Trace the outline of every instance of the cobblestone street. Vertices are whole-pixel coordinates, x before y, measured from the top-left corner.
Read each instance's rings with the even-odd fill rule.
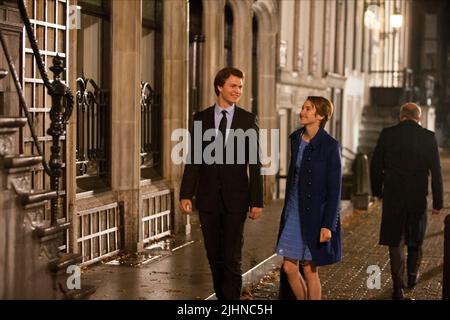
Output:
[[[319,273],[322,283],[323,299],[336,300],[348,300],[373,299],[382,300],[391,298],[392,291],[388,247],[378,245],[381,212],[380,203],[376,203],[365,213],[354,213],[348,220],[343,222],[343,260],[337,264],[320,268]],[[444,181],[444,208],[439,216],[433,216],[429,211],[427,232],[423,248],[423,257],[418,284],[415,288],[406,292],[407,296],[417,300],[441,299],[442,293],[444,222],[445,216],[450,213],[450,156],[448,152],[441,154],[442,173]],[[247,290],[244,295],[248,299],[277,300],[278,296],[279,268],[268,275],[256,286]],[[367,282],[369,276],[368,267],[375,265],[381,269],[381,289],[368,289]],[[431,198],[429,198],[429,207],[431,202]]]

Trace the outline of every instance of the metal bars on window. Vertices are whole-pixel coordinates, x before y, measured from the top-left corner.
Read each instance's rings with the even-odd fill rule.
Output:
[[[157,125],[160,120],[160,109],[159,96],[150,86],[148,82],[141,82],[141,104],[140,102],[141,110],[141,168],[149,168],[158,166],[160,157],[159,148],[159,135],[157,131]]]
[[[172,195],[171,190],[164,190],[159,192],[146,195],[143,196],[142,203],[142,217],[143,243],[145,244],[162,238],[171,234],[172,230]]]
[[[77,79],[76,106],[77,104],[77,134],[76,155],[77,179],[85,177],[104,176],[106,173],[106,148],[105,141],[106,135],[107,103],[107,96],[97,85],[94,80],[81,77]]]
[[[99,207],[77,212],[78,234],[77,238],[78,252],[83,256],[82,266],[91,264],[103,259],[117,254],[121,250],[122,210],[120,204],[117,202]]]

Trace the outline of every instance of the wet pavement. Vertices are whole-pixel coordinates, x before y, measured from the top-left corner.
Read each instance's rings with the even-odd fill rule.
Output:
[[[101,263],[82,269],[82,283],[90,284],[97,286],[97,291],[90,299],[171,300],[175,299],[194,300],[206,299],[213,294],[213,287],[197,215],[194,213],[191,217],[191,235],[182,235],[160,242],[137,256],[122,256],[106,263]],[[242,268],[243,272],[247,272],[272,255],[278,230],[280,213],[282,202],[278,200],[273,202],[265,208],[262,217],[255,221],[247,219],[245,226]],[[248,282],[244,275],[244,283]],[[247,273],[247,280],[251,274]]]
[[[387,247],[378,245],[378,241],[381,212],[380,203],[375,203],[367,213],[354,214],[343,226],[343,258],[340,263],[330,266],[325,266],[318,269],[322,284],[323,298],[331,300],[362,300],[371,299],[382,300],[391,298],[392,290],[392,283],[390,273],[389,255]],[[419,271],[420,275],[418,283],[414,289],[406,291],[407,296],[417,300],[441,299],[442,293],[443,251],[444,219],[450,212],[450,154],[446,152],[441,155],[442,172],[444,181],[444,208],[439,216],[432,216],[429,211],[427,232],[423,248],[423,260]],[[265,276],[261,282],[252,288],[247,288],[245,295],[246,299],[265,300],[278,300],[279,278],[279,268]],[[381,279],[380,288],[369,289],[367,283],[370,273],[369,266],[378,266],[381,271]]]

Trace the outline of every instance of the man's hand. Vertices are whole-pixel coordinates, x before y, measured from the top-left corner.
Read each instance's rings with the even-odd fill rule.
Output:
[[[327,228],[321,228],[320,233],[320,243],[328,242],[331,238],[332,237],[331,230]]]
[[[261,215],[262,213],[262,208],[256,207],[252,207],[250,210],[249,218],[253,220],[254,220],[258,219]]]
[[[181,199],[180,202],[179,206],[182,212],[182,213],[187,214],[191,214],[192,212],[192,201],[189,199]]]
[[[439,209],[434,209],[433,207],[432,212],[432,214],[435,215],[441,214],[440,213],[441,210]]]

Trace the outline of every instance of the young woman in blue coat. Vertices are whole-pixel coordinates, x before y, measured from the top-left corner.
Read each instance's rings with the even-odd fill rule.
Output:
[[[307,299],[314,300],[321,299],[321,286],[318,271],[318,266],[332,264],[341,261],[341,234],[339,210],[341,190],[341,159],[339,143],[328,134],[324,129],[325,124],[331,117],[333,110],[333,104],[326,98],[317,96],[309,96],[303,105],[300,114],[300,122],[303,127],[290,134],[291,144],[291,160],[287,180],[285,201],[281,217],[276,253],[283,257],[283,270],[286,274],[291,290],[297,299]],[[304,278],[299,272],[299,264],[303,266]]]

